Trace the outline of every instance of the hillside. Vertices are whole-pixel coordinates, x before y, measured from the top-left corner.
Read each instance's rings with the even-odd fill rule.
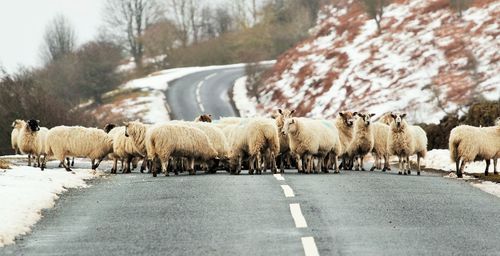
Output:
[[[396,1],[385,7],[381,25],[381,33],[378,33],[375,21],[368,18],[360,1],[342,1],[338,4],[327,6],[320,15],[316,27],[310,31],[312,36],[280,56],[275,66],[267,75],[260,93],[260,104],[258,108],[263,112],[268,112],[278,107],[287,107],[296,109],[300,115],[330,117],[345,109],[372,111],[379,114],[389,111],[406,111],[412,121],[438,122],[443,115],[474,99],[500,100],[500,27],[500,1],[477,1],[464,12],[461,19],[450,7],[448,0],[426,1]]]

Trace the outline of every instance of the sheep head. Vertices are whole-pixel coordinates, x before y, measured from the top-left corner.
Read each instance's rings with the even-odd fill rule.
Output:
[[[339,116],[343,119],[344,123],[347,127],[352,127],[354,123],[357,112],[344,111],[340,111],[342,112],[339,112]]]
[[[281,130],[281,134],[285,136],[288,136],[289,133],[295,133],[297,130],[297,122],[295,118],[289,118],[285,119],[283,127]]]
[[[371,118],[376,115],[373,113],[357,113],[356,111],[356,114],[362,121],[367,128],[371,123]]]
[[[32,120],[28,120],[27,125],[28,128],[33,132],[39,131],[40,129],[39,125],[40,121],[38,120],[30,119]]]
[[[406,117],[406,113],[391,113],[391,117],[393,118],[397,128],[401,127],[401,126],[403,123],[404,118]]]

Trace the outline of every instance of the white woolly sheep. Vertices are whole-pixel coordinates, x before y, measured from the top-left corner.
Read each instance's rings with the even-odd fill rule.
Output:
[[[113,153],[109,154],[114,161],[113,166],[110,173],[117,173],[117,162],[118,160],[122,161],[122,173],[131,173],[130,165],[133,158],[142,156],[141,155],[136,148],[134,141],[129,137],[125,136],[125,127],[123,126],[113,128],[108,134],[112,137],[113,143]],[[144,166],[141,170],[143,171]]]
[[[332,125],[320,120],[314,120],[306,118],[299,118],[293,117],[285,120],[284,126],[281,132],[285,135],[289,137],[289,144],[292,155],[296,158],[298,171],[303,172],[302,158],[305,158],[307,173],[311,173],[314,166],[313,157],[318,157],[318,164],[315,169],[317,173],[322,169],[323,159],[333,151],[337,150],[336,155],[338,155],[341,151],[339,142],[335,143],[335,137],[336,135]]]
[[[459,125],[450,131],[449,146],[451,160],[456,163],[456,171],[457,177],[462,178],[464,168],[466,163],[481,160],[487,160],[487,166],[484,174],[487,175],[489,166],[490,158],[495,160],[500,157],[500,125],[488,127],[477,127],[465,125]],[[496,162],[495,164],[494,172],[496,175]]]
[[[375,169],[381,169],[384,173],[386,170],[390,170],[389,163],[389,154],[390,156],[388,145],[388,138],[390,131],[390,127],[384,123],[379,121],[372,124],[372,128],[374,136],[374,145],[371,153],[375,156],[375,161],[374,165],[371,169],[372,172]],[[383,158],[384,164],[383,169],[381,163]]]
[[[102,130],[95,128],[87,128],[79,126],[58,126],[49,130],[46,140],[47,152],[47,156],[52,156],[63,163],[64,168],[68,171],[72,171],[69,166],[65,163],[64,159],[68,156],[88,158],[91,159],[93,170],[97,169],[102,160],[110,153],[113,151],[113,142],[111,137]],[[42,166],[42,171],[45,165],[45,160]]]
[[[189,171],[191,175],[195,175],[194,162],[197,159],[208,160],[217,157],[217,151],[216,151],[206,135],[199,129],[183,125],[171,124],[155,125],[149,129],[146,134],[146,145],[148,157],[148,160],[153,160],[157,158],[160,160],[162,167],[162,172],[168,177],[168,172],[167,168],[169,163],[170,157],[185,157],[189,159]],[[153,177],[156,177],[156,168],[152,167]]]
[[[335,125],[338,132],[341,145],[342,151],[339,156],[342,160],[341,164],[339,168],[346,169],[352,169],[352,163],[350,163],[350,159],[347,152],[348,147],[352,139],[353,135],[353,126],[357,112],[343,111],[344,112],[339,112],[339,114],[335,120]]]
[[[43,155],[45,159],[46,152],[45,141],[48,130],[47,128],[39,126],[39,120],[29,120],[25,124],[19,131],[17,144],[21,152],[28,155],[28,166],[31,166],[31,156],[36,156],[36,166],[40,166],[40,157]]]
[[[224,129],[224,130],[228,136],[228,142],[230,149],[229,157],[230,159],[230,168],[232,174],[240,174],[242,162],[244,157],[248,157],[249,161],[249,174],[253,175],[255,169],[257,174],[262,174],[261,165],[261,157],[269,151],[272,173],[276,173],[276,167],[275,158],[279,152],[279,142],[278,131],[274,120],[265,118],[250,118],[244,120],[237,125],[230,125]]]
[[[355,165],[355,171],[360,170],[365,171],[363,166],[364,162],[364,158],[367,154],[371,152],[374,146],[374,136],[371,119],[375,114],[361,113],[356,113],[357,117],[354,123],[353,137],[348,147],[347,152],[351,159],[354,159]]]
[[[388,139],[388,146],[390,154],[398,156],[400,172],[399,170],[398,174],[402,174],[401,169],[402,169],[404,175],[411,174],[411,168],[409,158],[412,154],[417,154],[417,175],[420,175],[421,170],[420,163],[421,158],[425,157],[427,150],[427,139],[425,131],[421,128],[417,126],[411,126],[405,121],[406,114],[395,114],[391,113],[392,120],[390,127],[390,131]]]
[[[288,136],[287,136],[280,132],[279,135],[280,148],[279,159],[280,163],[279,164],[280,172],[284,174],[285,162],[285,158],[289,155],[290,151],[289,142]],[[279,132],[282,130],[286,119],[292,117],[295,110],[282,109],[278,109],[272,116],[276,120],[276,124]]]
[[[11,126],[13,129],[11,133],[11,144],[12,148],[16,154],[20,153],[18,145],[18,136],[21,128],[25,126],[26,124],[27,123],[23,120],[18,119],[14,121]]]

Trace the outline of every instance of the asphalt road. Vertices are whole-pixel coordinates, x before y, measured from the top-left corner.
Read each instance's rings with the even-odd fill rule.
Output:
[[[304,250],[301,241],[302,237],[313,237],[320,255],[444,255],[461,254],[476,255],[497,254],[500,250],[499,236],[500,224],[496,219],[500,206],[499,199],[483,192],[459,180],[447,179],[424,172],[424,176],[399,176],[394,173],[368,172],[344,172],[340,174],[300,175],[289,169],[281,181],[269,173],[259,176],[232,176],[223,172],[213,175],[200,174],[195,176],[185,175],[153,178],[147,174],[114,175],[92,182],[92,187],[81,190],[72,190],[64,194],[53,209],[46,211],[41,221],[34,226],[32,233],[18,239],[17,244],[0,249],[1,255],[263,255],[304,255]],[[307,227],[297,228],[289,206],[298,202]],[[295,197],[286,197],[281,185],[288,185]]]
[[[245,75],[244,72],[244,66],[240,68],[232,68],[208,71],[203,71],[191,74],[178,79],[170,83],[166,95],[171,111],[171,116],[175,119],[188,120],[192,120],[201,114],[207,113],[211,114],[215,118],[222,116],[236,116],[237,112],[233,108],[229,102],[228,92],[232,87],[235,80]]]
[[[19,237],[15,244],[0,249],[0,255],[302,255],[307,251],[308,255],[365,255],[497,255],[500,251],[500,223],[496,219],[500,209],[500,199],[471,186],[464,181],[444,178],[436,174],[424,172],[422,176],[398,176],[395,167],[391,173],[343,171],[339,174],[301,175],[292,170],[287,170],[285,175],[276,177],[268,173],[257,176],[242,175],[232,176],[222,172],[212,175],[199,174],[195,176],[185,175],[153,178],[147,174],[112,175],[92,182],[91,188],[71,190],[62,195],[53,208],[44,212],[44,216],[33,228],[33,233]],[[166,94],[175,118],[190,120],[203,112],[227,116],[235,114],[227,100],[227,91],[234,80],[242,75],[242,69],[201,72],[184,77],[172,83]],[[200,98],[198,102],[196,91],[201,81]],[[205,111],[200,110],[200,101]]]

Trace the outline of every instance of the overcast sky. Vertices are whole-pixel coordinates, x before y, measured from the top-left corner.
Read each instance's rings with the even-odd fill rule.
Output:
[[[99,26],[101,25],[101,16],[102,10],[105,0],[0,0],[0,65],[5,67],[10,72],[15,71],[19,65],[30,66],[40,65],[41,61],[40,54],[40,49],[45,28],[48,22],[57,14],[64,14],[71,22],[76,31],[77,39],[79,44],[92,39],[97,35]]]

